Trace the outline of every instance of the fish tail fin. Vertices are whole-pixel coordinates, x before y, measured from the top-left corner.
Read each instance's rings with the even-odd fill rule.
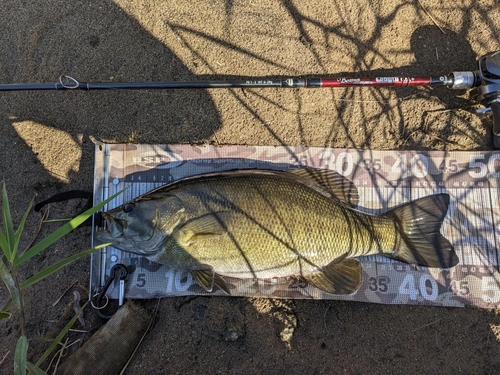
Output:
[[[399,246],[389,254],[384,252],[384,255],[407,263],[430,267],[450,268],[458,264],[459,260],[453,246],[440,232],[441,225],[447,213],[450,199],[448,194],[443,193],[424,197],[401,206],[390,211],[385,215],[392,216],[398,226],[400,239]]]

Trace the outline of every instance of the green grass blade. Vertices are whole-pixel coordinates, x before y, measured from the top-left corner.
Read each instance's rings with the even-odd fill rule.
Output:
[[[59,218],[61,219],[56,219],[44,220],[43,223],[47,223],[60,222],[68,222],[72,219],[70,218]]]
[[[120,191],[109,198],[79,215],[66,224],[61,227],[39,242],[28,250],[14,262],[15,265],[19,265],[27,261],[44,250],[58,240],[67,234],[80,225],[84,222],[95,213],[100,210],[103,206],[123,192],[124,190]]]
[[[7,267],[1,258],[0,259],[0,279],[3,281],[7,288],[13,300],[16,307],[16,308],[20,308],[20,297],[19,292],[15,284],[15,282],[11,274],[7,268]],[[5,311],[6,308],[1,309]]]
[[[16,258],[17,258],[18,252],[18,248],[20,240],[28,215],[30,212],[33,205],[33,198],[29,205],[27,210],[25,212],[17,230],[15,234],[14,242],[12,247],[12,251],[16,254]]]
[[[6,236],[2,230],[1,228],[0,230],[0,246],[5,256],[9,261],[11,256],[10,257],[11,251],[10,246],[6,237]]]
[[[14,357],[14,375],[26,375],[27,350],[28,342],[26,336],[21,336],[18,340],[16,345]]]
[[[0,311],[5,312],[6,312],[9,307],[11,304],[13,300],[12,298],[13,297],[9,298],[2,308],[1,307]]]
[[[90,249],[81,252],[73,255],[62,260],[44,269],[21,283],[21,289],[25,289],[49,276],[68,264],[81,258],[88,255],[93,252],[110,245],[111,243],[102,244]]]
[[[86,306],[87,306],[88,302],[86,302],[79,310],[75,315],[68,323],[60,332],[49,347],[40,358],[36,363],[36,366],[40,366],[43,362],[50,354],[59,343],[73,325],[83,311]]]
[[[10,262],[13,263],[15,258],[16,254],[13,250],[14,236],[15,238],[14,232],[10,210],[10,207],[6,190],[5,183],[3,183],[2,194],[2,212],[3,220],[5,231],[5,238],[8,245],[8,250],[9,254],[7,257]]]
[[[30,362],[27,362],[27,368],[30,374],[33,375],[47,375],[47,373],[34,364]]]

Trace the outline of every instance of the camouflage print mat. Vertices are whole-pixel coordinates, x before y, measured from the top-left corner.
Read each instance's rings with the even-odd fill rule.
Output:
[[[226,278],[234,296],[289,298],[336,299],[392,304],[420,304],[450,306],[498,307],[500,303],[499,245],[500,235],[499,185],[500,181],[500,152],[382,151],[321,148],[254,146],[222,146],[96,144],[95,156],[95,204],[126,187],[127,191],[108,205],[109,209],[171,181],[190,175],[232,169],[255,168],[284,170],[301,166],[333,169],[353,181],[358,188],[360,196],[359,209],[371,213],[380,213],[400,204],[431,194],[446,192],[451,195],[451,204],[441,230],[454,246],[460,259],[460,264],[451,269],[431,269],[410,265],[378,256],[362,257],[363,283],[356,293],[346,296],[329,295],[307,284],[294,283],[286,279],[253,280]],[[91,287],[95,293],[104,283],[112,266],[118,263],[126,264],[130,272],[125,283],[125,298],[152,298],[185,295],[203,295],[208,294],[193,281],[191,274],[156,264],[135,255],[123,253],[110,247],[92,256]],[[113,283],[107,294],[112,298],[118,298],[118,284]],[[213,294],[223,295],[219,290]]]

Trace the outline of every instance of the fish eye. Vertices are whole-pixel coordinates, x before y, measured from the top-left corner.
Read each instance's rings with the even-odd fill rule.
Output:
[[[127,203],[123,206],[123,210],[126,214],[127,213],[131,212],[134,208],[134,205],[131,203]]]

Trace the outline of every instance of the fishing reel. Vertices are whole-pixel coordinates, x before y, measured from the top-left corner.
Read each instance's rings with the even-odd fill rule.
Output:
[[[475,78],[475,87],[471,94],[473,98],[486,107],[477,111],[479,114],[492,115],[493,121],[493,149],[500,150],[500,51],[495,51],[497,52],[490,53],[482,57],[478,61],[479,70],[474,72]]]

